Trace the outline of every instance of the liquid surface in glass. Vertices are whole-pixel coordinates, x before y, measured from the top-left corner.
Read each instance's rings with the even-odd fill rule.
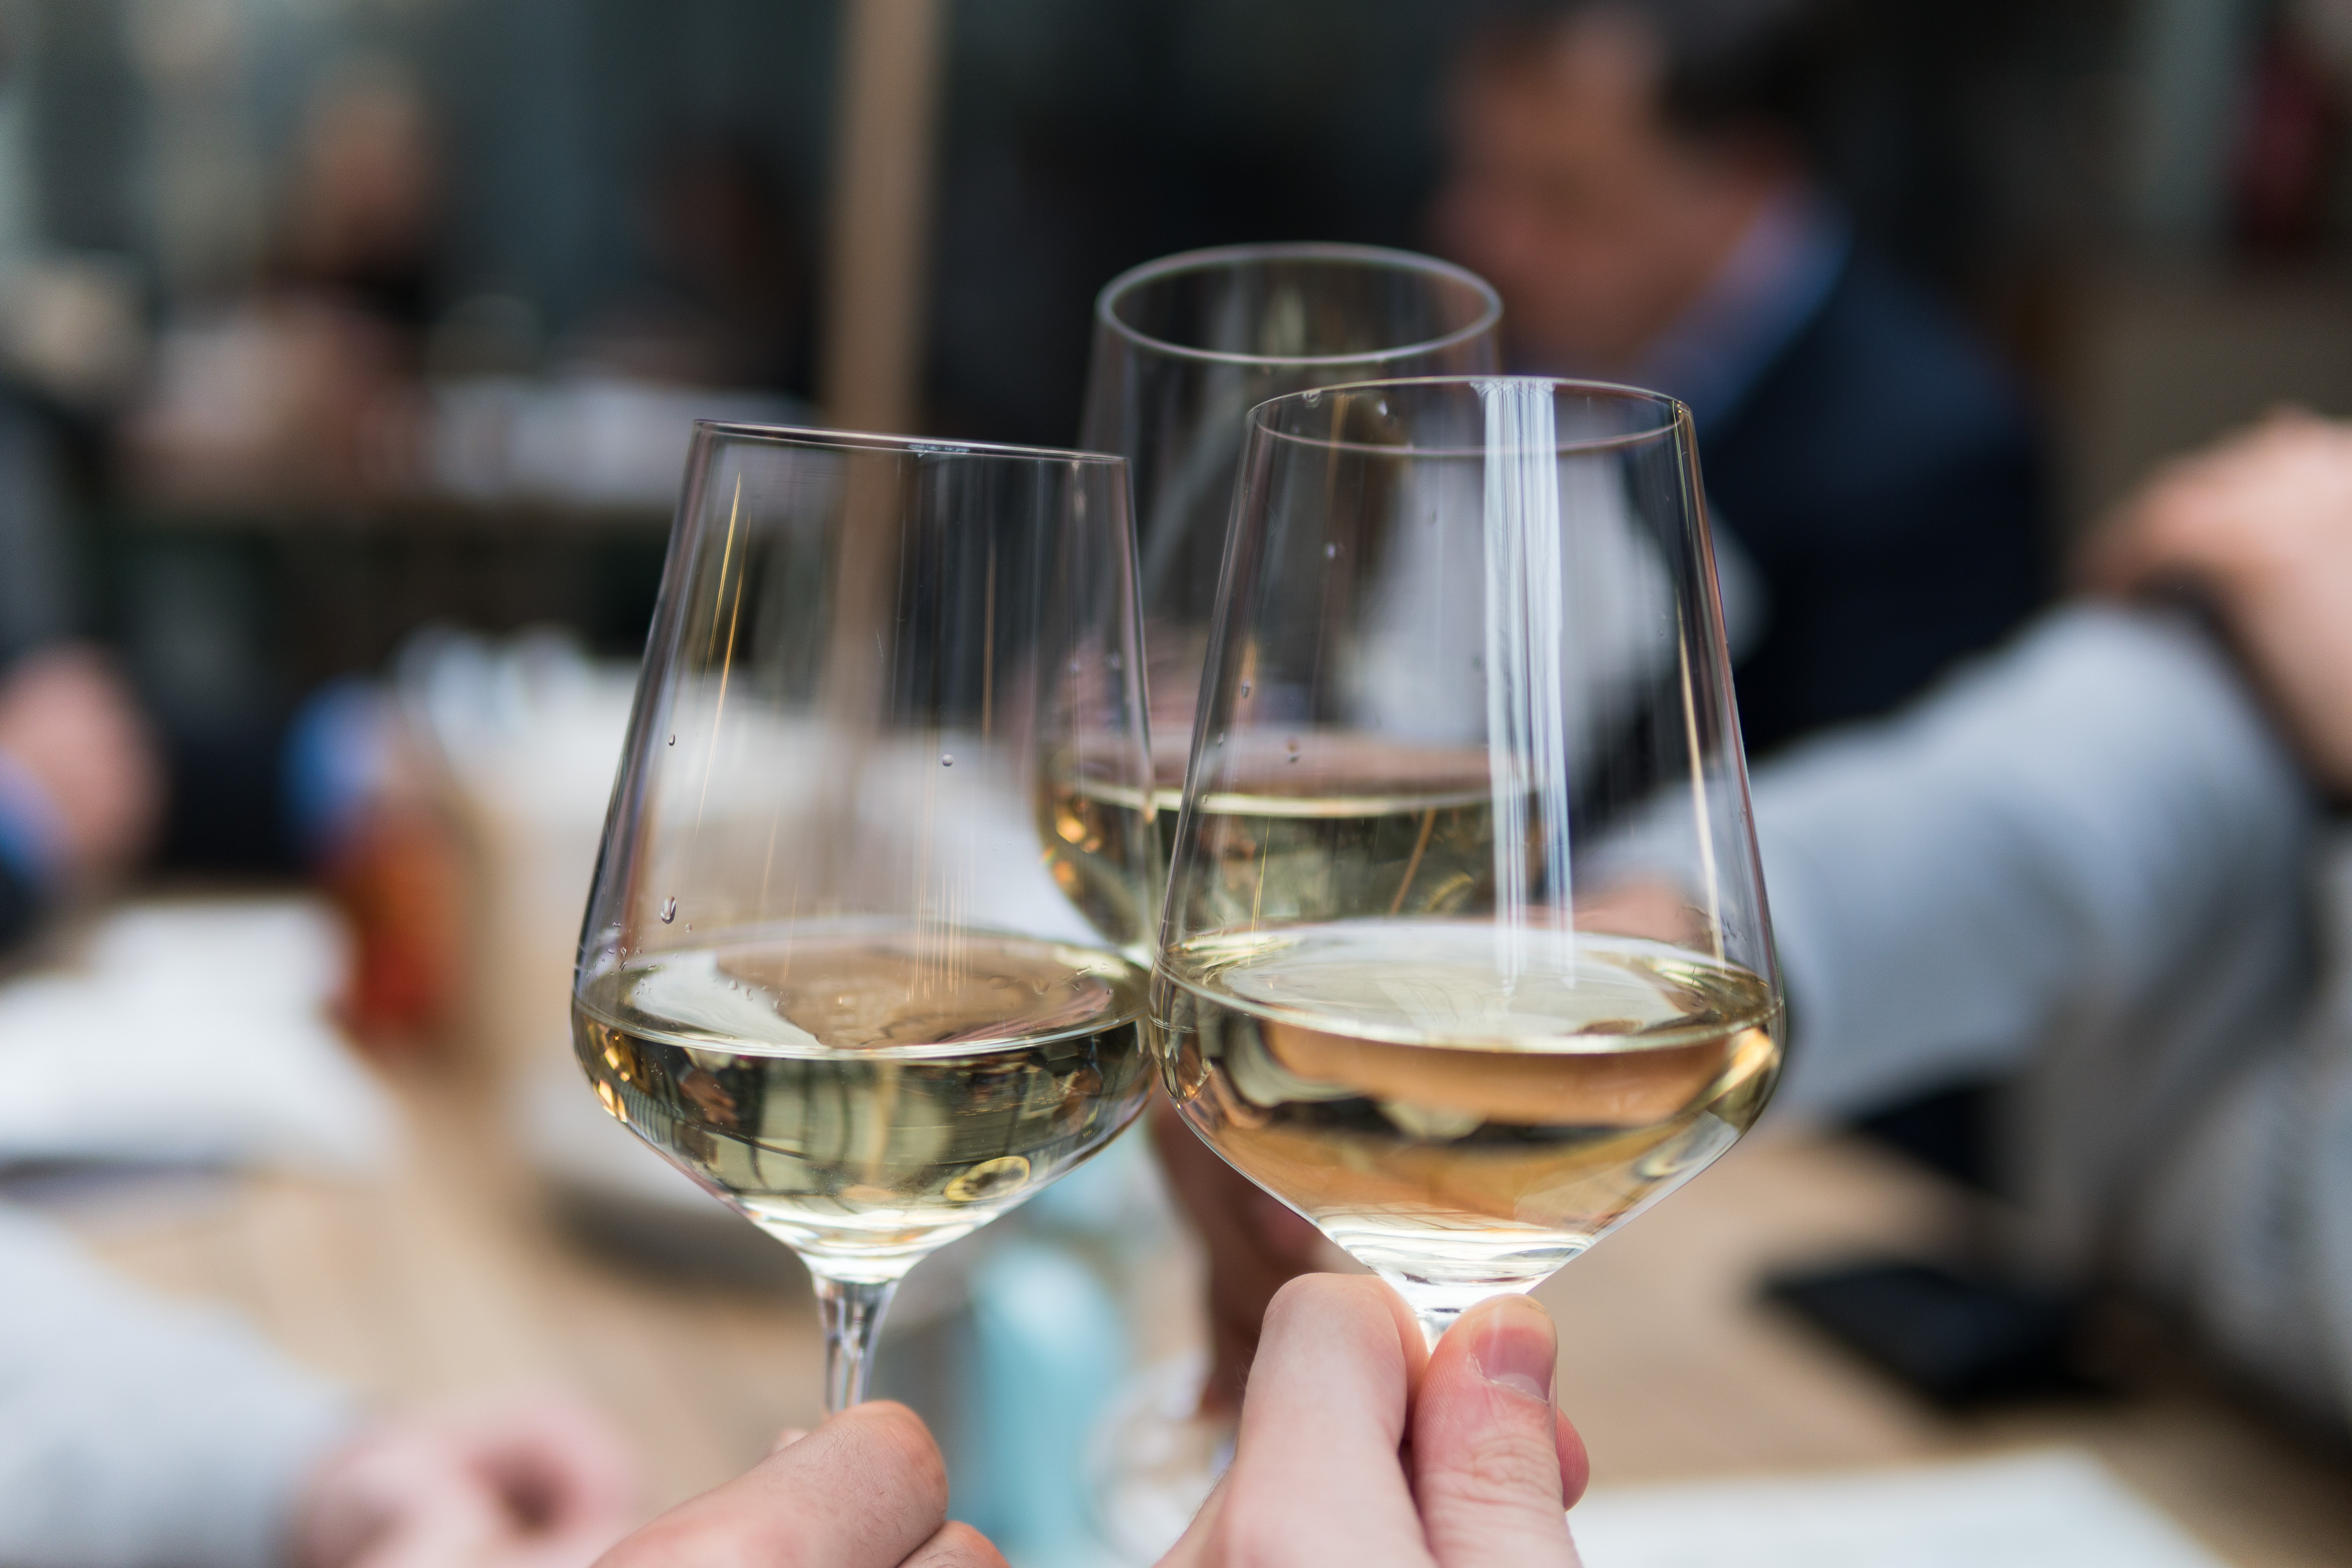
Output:
[[[1502,927],[1477,920],[1373,919],[1209,935],[1169,949],[1152,988],[1152,1016],[1164,1082],[1188,1121],[1221,1154],[1423,1306],[1465,1306],[1496,1290],[1531,1288],[1639,1207],[1688,1178],[1727,1148],[1761,1111],[1780,1067],[1781,1021],[1766,982],[1748,971],[1678,947],[1638,938]]]
[[[1492,888],[1495,863],[1493,804],[1484,752],[1390,745],[1307,731],[1294,739],[1269,734],[1252,736],[1250,766],[1228,768],[1196,801],[1194,830],[1202,852],[1221,866],[1220,875],[1187,889],[1191,897],[1209,901],[1198,917],[1212,925],[1304,918],[1369,907],[1391,914],[1454,914]],[[1133,843],[1111,829],[1126,815],[1144,809],[1145,793],[1138,787],[1097,783],[1059,764],[1045,772],[1041,826],[1049,837],[1077,845]],[[1161,858],[1146,880],[1127,865],[1089,867],[1089,881],[1118,877],[1157,891],[1180,831],[1183,780],[1162,778],[1150,794]],[[1066,892],[1079,900],[1078,883],[1057,869]]]
[[[1099,1149],[1139,1110],[1149,1083],[1139,1036],[1144,977],[1122,957],[1098,950],[982,931],[912,926],[786,932],[629,960],[589,979],[574,1004],[575,1049],[606,1110],[731,1205],[840,1279],[896,1279],[920,1257],[1001,1215]]]

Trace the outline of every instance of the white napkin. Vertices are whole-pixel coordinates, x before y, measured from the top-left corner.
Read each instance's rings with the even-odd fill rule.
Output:
[[[106,920],[78,970],[35,974],[0,987],[0,1164],[54,1162],[264,1165],[357,1172],[381,1168],[394,1147],[394,1119],[383,1094],[351,1057],[325,1012],[347,963],[343,939],[337,922],[315,902],[289,900],[164,903],[129,907]]]
[[[2050,1449],[1986,1459],[1869,1473],[1608,1489],[1591,1494],[1569,1515],[1586,1568],[2222,1568],[2221,1563],[2083,1451]]]

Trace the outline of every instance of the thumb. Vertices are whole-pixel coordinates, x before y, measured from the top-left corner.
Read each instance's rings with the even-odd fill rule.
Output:
[[[1553,1325],[1539,1305],[1514,1294],[1488,1301],[1468,1312],[1439,1341],[1415,1397],[1411,1434],[1415,1495],[1429,1548],[1442,1568],[1574,1568],[1579,1561],[1566,1527],[1564,1509],[1581,1486],[1585,1465],[1581,1442],[1555,1412],[1551,1389],[1559,1346]]]

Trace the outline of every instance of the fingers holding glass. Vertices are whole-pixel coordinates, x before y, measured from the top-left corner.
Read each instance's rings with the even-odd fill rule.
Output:
[[[667,1512],[600,1560],[598,1568],[646,1568],[753,1563],[786,1568],[897,1568],[904,1562],[992,1563],[1003,1559],[976,1553],[962,1531],[947,1537],[947,1471],[936,1443],[920,1420],[901,1405],[875,1402],[838,1415],[794,1443],[779,1447],[745,1475]]]

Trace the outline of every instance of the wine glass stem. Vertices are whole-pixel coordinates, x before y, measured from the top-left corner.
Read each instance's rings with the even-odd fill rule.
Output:
[[[1415,1306],[1415,1316],[1422,1329],[1429,1350],[1433,1353],[1442,1336],[1462,1314],[1462,1307],[1435,1307]]]
[[[814,1280],[825,1346],[824,1410],[829,1416],[865,1400],[877,1331],[898,1284],[896,1280],[878,1282],[843,1280],[814,1273]]]

